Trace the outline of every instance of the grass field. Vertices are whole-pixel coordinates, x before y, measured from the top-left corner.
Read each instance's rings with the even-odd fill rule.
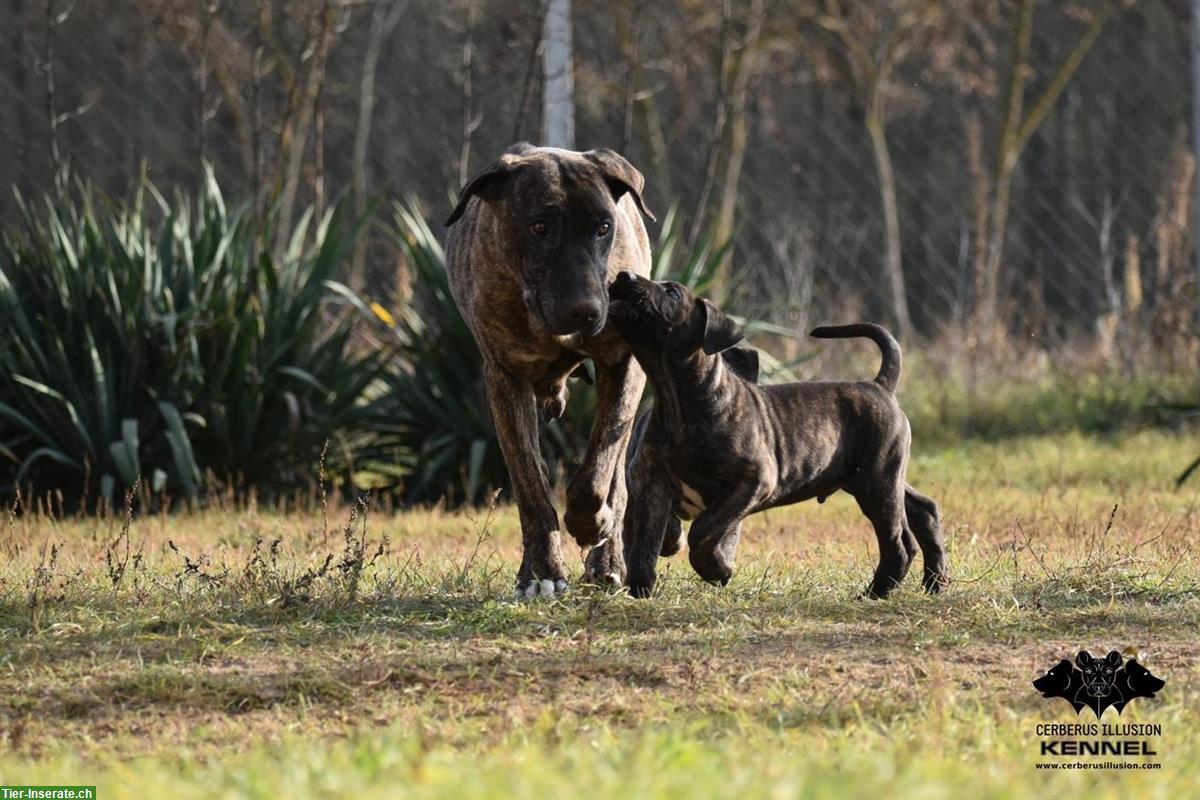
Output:
[[[702,585],[679,557],[668,562],[655,597],[648,602],[576,588],[562,601],[510,601],[518,550],[516,513],[370,515],[345,531],[349,508],[284,517],[249,509],[96,521],[15,515],[0,526],[0,784],[98,784],[100,797],[375,796],[979,796],[1200,797],[1200,482],[1174,492],[1171,479],[1200,447],[1197,436],[1145,431],[1112,442],[1067,435],[918,453],[909,477],[942,504],[955,583],[936,599],[919,592],[919,569],[888,602],[856,600],[874,564],[874,539],[849,497],[772,512],[749,520],[733,585],[721,590]],[[1037,723],[1095,721],[1033,691],[1030,680],[1080,648],[1130,650],[1168,685],[1156,698],[1138,700],[1104,723],[1159,722],[1157,770],[1039,770]],[[578,574],[579,550],[566,546]]]

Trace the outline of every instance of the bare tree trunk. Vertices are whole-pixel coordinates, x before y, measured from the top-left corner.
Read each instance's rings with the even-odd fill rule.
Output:
[[[320,11],[314,42],[314,53],[304,93],[299,100],[294,127],[295,133],[287,152],[287,166],[280,198],[280,212],[275,244],[277,250],[282,250],[290,237],[295,206],[306,150],[307,133],[314,115],[316,100],[332,41],[334,11],[333,0],[325,0]]]
[[[543,139],[546,146],[573,149],[575,144],[571,8],[571,0],[550,0],[544,22],[544,35],[543,65],[544,75],[543,102]]]
[[[254,28],[254,49],[252,59],[251,92],[252,179],[251,195],[256,228],[261,220],[262,211],[261,207],[264,157],[263,146],[262,93],[262,74],[264,50],[264,28],[267,23],[263,16],[267,13],[264,0],[256,0],[256,18]]]
[[[208,159],[207,148],[209,112],[209,55],[210,37],[213,21],[219,9],[219,3],[214,0],[201,0],[201,32],[198,47],[197,90],[197,149],[196,153],[198,172],[202,185],[204,168]]]
[[[511,138],[512,142],[522,141],[525,123],[529,113],[533,94],[532,89],[534,82],[537,64],[544,51],[544,40],[545,22],[548,10],[549,0],[542,0],[540,7],[536,29],[536,35],[531,47],[522,87],[522,92],[518,106]]]
[[[902,244],[895,173],[886,132],[887,121],[885,99],[894,67],[907,53],[912,33],[921,26],[934,5],[924,2],[895,3],[884,27],[885,36],[878,43],[864,37],[857,22],[844,12],[840,0],[825,0],[822,7],[826,13],[815,18],[814,23],[834,34],[841,42],[851,80],[864,107],[864,125],[871,147],[876,169],[881,214],[884,222],[884,254],[882,268],[892,322],[900,339],[907,339],[912,331],[902,259]]]
[[[754,60],[763,22],[763,5],[761,0],[755,0],[751,3],[746,34],[737,49],[734,61],[730,66],[733,72],[727,117],[728,135],[725,140],[724,169],[720,198],[715,219],[714,233],[718,244],[727,243],[734,234],[736,206],[739,193],[740,178],[745,157],[748,134],[748,121],[746,111],[749,81],[754,68]],[[718,266],[714,277],[712,293],[719,302],[727,299],[730,289],[733,255],[732,248],[727,248]]]
[[[902,263],[902,246],[897,198],[896,180],[881,114],[869,112],[867,127],[878,176],[878,185],[884,224],[885,259],[884,270],[889,289],[891,304],[891,315],[902,341],[908,339],[913,331],[906,291],[906,284]]]
[[[980,285],[982,293],[976,296],[976,326],[979,337],[990,338],[996,331],[998,298],[1011,198],[1012,181],[1021,155],[1030,138],[1040,125],[1072,78],[1107,22],[1116,11],[1116,5],[1106,4],[1094,12],[1087,28],[1029,110],[1025,111],[1024,94],[1033,26],[1033,0],[1020,0],[1015,20],[1012,63],[1006,95],[1004,114],[998,138],[990,202],[988,235],[984,273]]]
[[[718,83],[715,103],[714,122],[709,145],[709,150],[703,182],[693,215],[692,224],[687,241],[688,250],[692,248],[698,240],[707,218],[707,207],[716,177],[726,130],[730,72],[728,66],[732,52],[732,0],[722,0],[722,18],[720,42],[721,52],[718,64]]]
[[[618,16],[618,38],[621,42],[621,49],[626,57],[626,70],[623,103],[623,120],[621,141],[619,150],[623,153],[628,149],[632,141],[639,68],[639,52],[640,16],[633,13],[631,8],[627,2]]]
[[[640,124],[645,132],[646,143],[649,148],[652,183],[661,196],[673,198],[671,182],[670,163],[661,122],[654,102],[655,90],[637,88],[642,85],[642,61],[640,49],[642,18],[632,0],[622,0],[617,17],[617,34],[621,51],[625,53],[629,70],[627,74],[625,127],[623,133],[622,152],[632,144],[634,124]]]
[[[476,1],[468,0],[467,14],[462,51],[462,110],[459,164],[459,186],[465,185],[470,176],[469,167],[472,138],[473,133],[482,118],[475,118],[473,114],[472,82],[473,38],[476,12]]]
[[[356,217],[361,217],[366,213],[370,189],[367,162],[376,98],[376,81],[378,65],[384,41],[391,35],[409,4],[411,0],[378,0],[373,9],[370,29],[363,64],[359,90],[359,108],[352,154],[352,175]],[[360,292],[366,284],[366,236],[361,236],[356,240],[352,262],[350,280],[351,287]]]
[[[26,66],[26,26],[24,0],[11,0],[11,37],[10,42],[11,76],[12,84],[18,98],[24,98],[30,96],[28,84],[28,74]],[[30,122],[25,103],[18,101],[10,110],[15,115],[18,140],[15,155],[22,162],[26,161],[33,134],[30,128]]]
[[[63,161],[59,146],[58,130],[60,121],[58,112],[54,70],[54,46],[57,27],[70,14],[70,8],[60,15],[53,0],[46,0],[45,38],[42,68],[44,72],[52,175],[52,182],[56,196],[60,201],[64,199],[66,188],[67,168]]]
[[[322,41],[325,49],[317,76],[317,88],[313,103],[314,148],[313,159],[313,180],[314,214],[317,220],[323,220],[325,213],[325,104],[328,63],[328,49],[331,45],[331,39],[334,34],[333,27],[335,21],[331,18],[327,23],[330,27]]]

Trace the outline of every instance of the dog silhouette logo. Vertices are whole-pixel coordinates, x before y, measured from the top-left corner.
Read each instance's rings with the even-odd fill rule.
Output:
[[[1044,698],[1060,697],[1068,701],[1079,714],[1084,707],[1091,708],[1098,718],[1108,707],[1115,707],[1119,715],[1129,701],[1139,697],[1154,697],[1165,685],[1165,681],[1155,676],[1134,658],[1125,661],[1119,652],[1111,651],[1102,659],[1094,658],[1088,651],[1080,651],[1073,663],[1065,658],[1032,683]]]

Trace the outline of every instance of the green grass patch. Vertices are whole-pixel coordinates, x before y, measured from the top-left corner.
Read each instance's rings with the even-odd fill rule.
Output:
[[[347,507],[283,516],[248,507],[133,520],[12,515],[0,527],[0,784],[98,784],[102,796],[571,796],[824,796],[1017,797],[1046,793],[1162,797],[1196,795],[1200,738],[1192,709],[1200,702],[1200,591],[1200,488],[1171,486],[1178,462],[1199,447],[1195,437],[1148,430],[1117,440],[1073,434],[918,451],[909,477],[941,502],[954,582],[942,597],[924,596],[914,575],[885,603],[858,600],[876,559],[873,535],[850,498],[758,514],[746,523],[735,581],[723,590],[706,586],[680,558],[663,561],[657,595],[648,602],[576,587],[561,601],[518,603],[510,598],[520,546],[515,510],[476,515],[432,510],[364,517]],[[1083,648],[1132,650],[1168,687],[1103,721],[1161,723],[1159,770],[1038,770],[1037,723],[1080,721],[1066,702],[1041,699],[1030,682],[1049,666]],[[577,576],[583,553],[564,545]]]

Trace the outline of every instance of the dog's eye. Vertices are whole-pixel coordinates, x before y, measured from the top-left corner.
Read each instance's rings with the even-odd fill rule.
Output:
[[[597,238],[602,238],[608,235],[611,230],[611,224],[606,221],[605,222],[601,222],[597,228],[596,234]]]
[[[546,223],[541,221],[532,223],[531,230],[536,236],[546,236],[548,229]]]
[[[673,285],[667,285],[665,288],[666,293],[672,300],[679,301],[682,297],[678,288]]]

